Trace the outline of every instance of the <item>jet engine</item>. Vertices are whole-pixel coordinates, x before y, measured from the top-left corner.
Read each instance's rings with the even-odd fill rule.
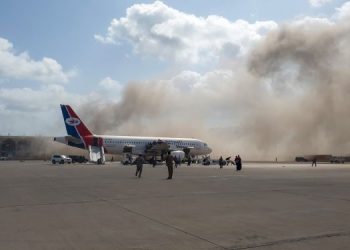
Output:
[[[174,158],[175,158],[175,157],[181,161],[185,158],[185,152],[183,151],[177,150],[179,151],[172,151],[171,154]]]

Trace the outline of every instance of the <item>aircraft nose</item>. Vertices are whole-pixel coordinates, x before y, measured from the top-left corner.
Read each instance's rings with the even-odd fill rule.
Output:
[[[213,150],[209,147],[207,147],[208,154],[210,154],[212,151]]]

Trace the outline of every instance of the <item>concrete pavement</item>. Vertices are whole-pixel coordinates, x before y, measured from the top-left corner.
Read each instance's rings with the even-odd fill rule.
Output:
[[[118,163],[113,163],[102,166],[81,164],[63,165],[52,165],[48,162],[38,161],[5,161],[0,163],[0,220],[2,227],[0,231],[0,249],[347,249],[350,244],[350,165],[319,164],[317,168],[311,168],[310,164],[244,164],[242,172],[235,172],[231,166],[220,170],[217,166],[206,167],[193,165],[189,167],[184,165],[174,171],[174,180],[165,180],[168,172],[164,166],[153,167],[145,165],[141,179],[135,178],[135,167],[122,166]]]

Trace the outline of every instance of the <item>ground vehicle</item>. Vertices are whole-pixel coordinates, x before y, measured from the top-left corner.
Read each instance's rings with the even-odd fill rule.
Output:
[[[343,157],[339,157],[335,156],[331,158],[330,162],[333,163],[343,163],[344,165],[345,161],[345,158]]]
[[[2,156],[1,155],[0,160],[8,160],[9,159],[8,156]]]
[[[202,165],[204,165],[208,166],[208,165],[212,164],[212,159],[211,161],[210,157],[205,157],[202,161]]]
[[[72,159],[64,155],[53,155],[51,159],[52,164],[56,164],[57,163],[62,164],[66,163],[70,164],[72,163]]]
[[[84,163],[88,162],[88,159],[85,158],[85,156],[77,155],[69,155],[69,159],[70,158],[72,159],[72,163]]]
[[[130,163],[130,166],[133,162],[133,159],[131,154],[125,154],[122,160],[121,161],[122,164],[125,165],[129,165]]]
[[[296,157],[295,160],[297,162],[308,162],[308,160],[306,158],[302,157]]]

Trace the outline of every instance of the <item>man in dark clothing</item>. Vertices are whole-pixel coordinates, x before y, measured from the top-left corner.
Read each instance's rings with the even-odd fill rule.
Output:
[[[155,167],[156,165],[156,156],[153,156],[152,159],[152,166]]]
[[[177,169],[178,164],[178,160],[176,156],[174,156],[175,169],[176,167]]]
[[[316,159],[315,157],[312,161],[312,166],[315,166],[316,168],[317,164]]]
[[[240,171],[242,168],[242,163],[240,155],[237,156],[237,162],[236,163],[237,167],[236,165],[237,171]]]
[[[167,156],[166,159],[166,165],[168,169],[168,178],[166,179],[172,179],[173,171],[173,163],[174,159],[173,156],[172,156],[170,151],[169,151]]]
[[[191,156],[189,154],[187,160],[187,165],[190,166],[191,164]]]
[[[135,176],[138,176],[139,179],[141,176],[142,171],[143,167],[143,165],[145,162],[144,157],[143,159],[142,155],[140,155],[135,159],[134,164],[136,164],[136,171]]]
[[[223,158],[221,155],[219,159],[219,164],[220,168],[223,168],[224,163]]]

